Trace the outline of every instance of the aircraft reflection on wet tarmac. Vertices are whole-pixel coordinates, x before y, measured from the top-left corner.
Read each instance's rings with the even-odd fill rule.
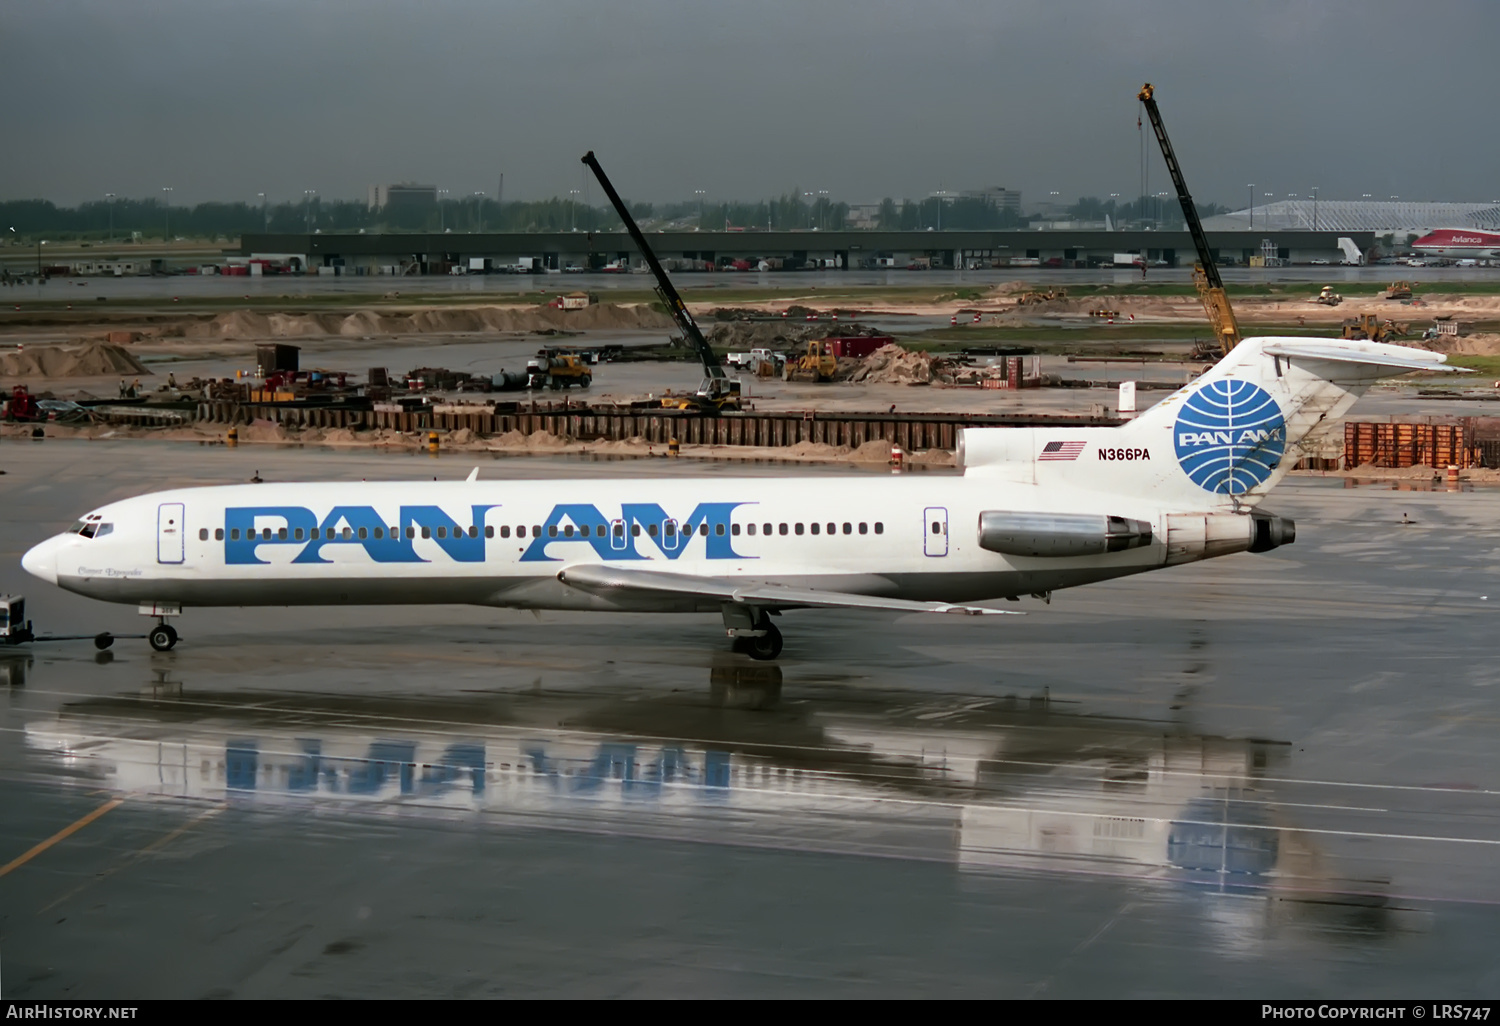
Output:
[[[992,698],[884,691],[862,694],[798,683],[796,700],[783,701],[781,668],[728,662],[711,669],[708,693],[635,691],[611,693],[503,692],[420,698],[260,692],[197,693],[161,672],[146,693],[76,700],[26,728],[27,748],[75,776],[127,794],[204,800],[265,813],[358,811],[374,806],[405,815],[484,816],[549,827],[724,843],[948,861],[969,872],[1076,873],[1153,881],[1189,894],[1222,897],[1203,914],[1243,942],[1272,920],[1367,934],[1414,927],[1423,917],[1395,914],[1382,880],[1335,880],[1312,832],[1289,819],[1273,778],[1289,751],[1282,743],[1197,735],[1169,722],[1091,715],[1043,696]]]

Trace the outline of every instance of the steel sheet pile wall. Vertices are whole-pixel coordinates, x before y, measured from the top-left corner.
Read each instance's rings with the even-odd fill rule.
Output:
[[[525,434],[544,432],[580,441],[638,439],[663,445],[673,438],[684,444],[783,447],[805,441],[853,448],[877,439],[913,450],[956,448],[957,431],[964,426],[1101,426],[1119,423],[1110,417],[1029,415],[921,415],[791,412],[729,412],[715,417],[675,410],[600,410],[556,407],[508,412],[377,411],[282,404],[246,404],[216,401],[200,403],[197,420],[223,424],[247,424],[256,419],[271,420],[291,428],[391,429],[404,432],[449,431],[466,428],[480,436],[494,436],[516,431]]]
[[[1485,465],[1483,450],[1475,439],[1475,426],[1465,419],[1439,423],[1393,423],[1347,422],[1345,426],[1344,467],[1348,469],[1369,465],[1388,468],[1404,468],[1416,466],[1443,468],[1453,465],[1466,468]]]

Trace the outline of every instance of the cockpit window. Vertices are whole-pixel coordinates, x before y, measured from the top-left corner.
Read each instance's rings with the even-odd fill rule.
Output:
[[[109,523],[100,523],[100,515],[94,514],[74,523],[65,533],[71,533],[78,534],[86,538],[93,538],[100,537],[112,533],[113,525]]]

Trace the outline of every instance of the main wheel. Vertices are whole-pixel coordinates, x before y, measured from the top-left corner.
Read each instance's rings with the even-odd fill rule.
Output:
[[[778,629],[771,623],[764,624],[765,634],[758,637],[747,638],[746,653],[756,660],[772,660],[778,657],[783,647],[783,638]]]
[[[155,651],[170,651],[178,641],[178,635],[174,628],[166,624],[160,624],[148,634],[148,642]]]

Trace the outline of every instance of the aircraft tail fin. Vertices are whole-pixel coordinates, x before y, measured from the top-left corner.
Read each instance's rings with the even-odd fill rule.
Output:
[[[1310,443],[1323,426],[1337,421],[1370,386],[1381,379],[1415,371],[1454,372],[1443,355],[1404,346],[1354,340],[1265,337],[1245,340],[1206,374],[1150,408],[1135,421],[1116,430],[1125,438],[1157,439],[1169,434],[1169,450],[1192,486],[1250,506],[1257,502],[1313,447]]]
[[[966,429],[961,435],[959,459],[966,471],[1032,484],[1048,483],[1131,496],[1185,509],[1236,508],[1256,505],[1302,457],[1319,452],[1319,439],[1376,380],[1415,371],[1453,372],[1441,354],[1391,344],[1333,339],[1264,337],[1245,340],[1207,373],[1158,402],[1132,422],[1113,428]]]

